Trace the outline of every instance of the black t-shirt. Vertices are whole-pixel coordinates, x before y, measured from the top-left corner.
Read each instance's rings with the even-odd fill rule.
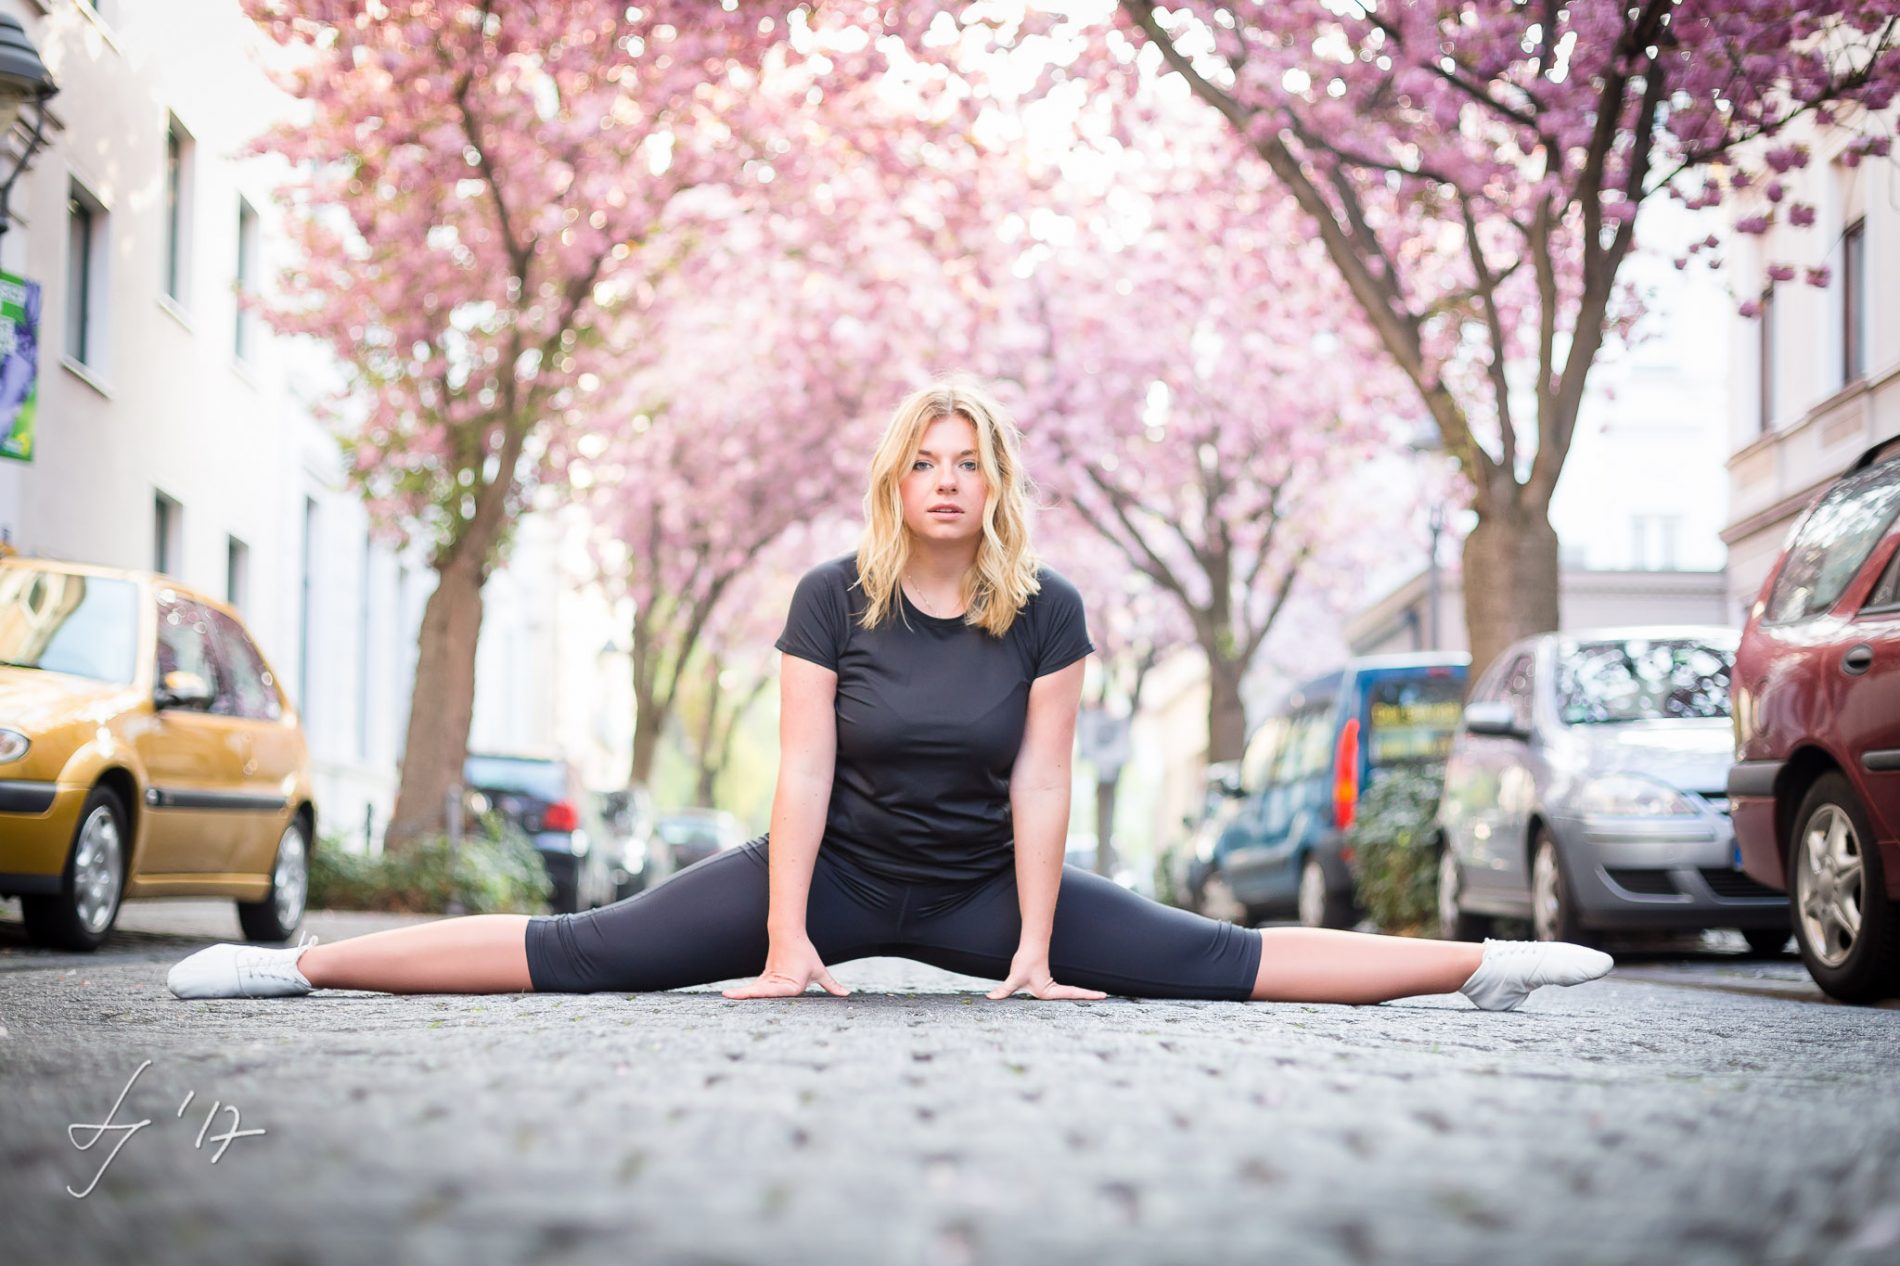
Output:
[[[1039,572],[1041,591],[1031,597],[1002,639],[954,618],[931,617],[899,593],[900,612],[872,631],[856,623],[869,601],[857,586],[856,552],[814,566],[798,581],[777,649],[831,668],[836,674],[837,761],[822,846],[879,875],[903,881],[982,878],[1014,863],[1009,774],[1024,735],[1030,682],[1093,651],[1079,590],[1046,565]]]

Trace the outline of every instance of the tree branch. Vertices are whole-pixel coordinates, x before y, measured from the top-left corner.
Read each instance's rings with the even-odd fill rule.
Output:
[[[1418,320],[1398,300],[1395,277],[1378,278],[1357,253],[1325,199],[1281,137],[1274,135],[1254,139],[1248,127],[1254,113],[1204,78],[1160,26],[1152,0],[1119,0],[1122,9],[1194,92],[1221,113],[1267,163],[1314,223],[1330,257],[1393,360],[1412,379],[1447,446],[1472,480],[1484,481],[1494,463],[1473,436],[1467,417],[1436,371],[1425,363],[1422,334]]]

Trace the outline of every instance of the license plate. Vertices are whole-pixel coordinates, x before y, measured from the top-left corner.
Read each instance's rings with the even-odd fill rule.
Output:
[[[1733,846],[1733,857],[1732,864],[1734,869],[1741,870],[1743,865],[1742,852],[1738,843]]]

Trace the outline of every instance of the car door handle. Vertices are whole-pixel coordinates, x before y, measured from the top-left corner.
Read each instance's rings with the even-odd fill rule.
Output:
[[[1871,668],[1874,660],[1874,652],[1871,645],[1863,643],[1850,648],[1844,655],[1842,661],[1843,670],[1850,675],[1862,675]]]

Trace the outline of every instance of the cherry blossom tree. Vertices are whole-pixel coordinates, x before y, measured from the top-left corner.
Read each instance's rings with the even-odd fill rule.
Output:
[[[854,503],[863,493],[864,465],[890,407],[925,378],[961,363],[973,340],[982,285],[968,265],[991,235],[991,216],[971,183],[988,156],[971,135],[976,98],[932,106],[916,89],[934,77],[915,67],[828,92],[815,109],[800,109],[806,90],[787,75],[761,87],[785,95],[780,128],[798,135],[775,166],[797,161],[791,176],[735,199],[727,189],[692,204],[698,246],[687,263],[653,289],[653,337],[621,366],[632,424],[576,441],[600,458],[589,470],[587,502],[601,530],[601,574],[634,604],[635,722],[631,780],[645,782],[688,673],[717,673],[708,636],[742,615],[720,616],[764,556],[789,531]],[[853,161],[874,143],[877,162]]]
[[[927,241],[919,240],[890,200],[837,198],[838,223],[826,227],[825,217],[732,219],[721,238],[663,286],[666,319],[642,355],[651,362],[627,377],[627,396],[647,403],[629,425],[602,442],[586,501],[600,526],[601,574],[635,605],[635,735],[630,780],[644,784],[686,676],[719,671],[700,648],[734,590],[787,532],[837,513],[863,496],[864,464],[891,405],[938,368],[950,330],[972,322]],[[780,231],[797,239],[770,243]]]
[[[1178,606],[1209,670],[1208,759],[1238,758],[1247,731],[1240,686],[1309,566],[1368,518],[1336,504],[1344,476],[1387,436],[1404,401],[1368,328],[1348,316],[1350,304],[1294,204],[1264,172],[1235,172],[1238,145],[1218,123],[1179,99],[1153,106],[1170,124],[1115,136],[1118,118],[1085,111],[1072,118],[1073,138],[1054,130],[1058,180],[1029,180],[1044,190],[1019,229],[1024,238],[984,353],[1026,424],[1031,469],[1069,515]]]
[[[806,533],[795,530],[783,535],[760,561],[738,578],[708,623],[694,651],[694,663],[680,678],[672,707],[678,723],[675,732],[689,754],[694,773],[694,803],[744,811],[744,800],[769,803],[770,789],[726,787],[721,795],[721,779],[732,766],[737,740],[759,701],[777,686],[779,653],[772,646],[782,627],[794,582],[810,562]]]
[[[1779,189],[1778,175],[1807,162],[1806,148],[1776,139],[1797,118],[1858,132],[1849,154],[1888,152],[1900,66],[1900,20],[1887,0],[1795,5],[1782,0],[1571,0],[1567,3],[1340,0],[1120,0],[1112,20],[1083,19],[1062,29],[1079,53],[1053,55],[1042,86],[1054,90],[1077,78],[1125,104],[1124,133],[1162,125],[1140,84],[1157,73],[1177,78],[1226,123],[1258,162],[1235,167],[1237,183],[1264,166],[1305,212],[1301,234],[1318,240],[1389,360],[1403,372],[1469,484],[1479,523],[1465,542],[1467,620],[1477,669],[1510,639],[1557,626],[1557,549],[1547,509],[1570,447],[1591,366],[1641,313],[1617,276],[1635,243],[1636,209],[1659,194],[1706,207],[1743,188]],[[1813,209],[1789,205],[1789,224],[1813,223]]]
[[[635,718],[631,782],[648,782],[661,735],[689,674],[717,671],[707,652],[732,643],[733,603],[774,543],[808,520],[825,515],[861,492],[862,458],[874,441],[876,416],[918,372],[885,336],[910,329],[897,312],[851,311],[852,291],[789,260],[761,268],[752,287],[702,290],[695,304],[669,307],[669,318],[651,345],[656,362],[628,386],[653,404],[605,443],[587,475],[586,500],[602,538],[595,549],[602,575],[614,592],[632,598]]]
[[[1146,576],[1130,567],[1125,556],[1059,505],[1052,510],[1038,529],[1046,555],[1059,558],[1056,565],[1084,594],[1090,632],[1096,647],[1084,709],[1129,725],[1141,712],[1152,672],[1171,654],[1194,642],[1194,631],[1185,610],[1172,594],[1161,591]],[[1122,837],[1118,829],[1117,803],[1124,766],[1103,765],[1095,768],[1094,826],[1097,839],[1096,872],[1112,878],[1120,863]]]
[[[269,316],[280,330],[312,336],[334,354],[344,381],[327,417],[346,437],[351,469],[382,535],[426,543],[438,581],[423,616],[400,788],[386,839],[394,848],[441,823],[448,789],[459,777],[471,715],[482,587],[537,484],[562,479],[576,438],[614,407],[621,361],[650,338],[657,285],[691,256],[704,230],[683,200],[697,189],[725,188],[738,200],[769,185],[780,204],[824,199],[823,168],[798,147],[806,121],[787,126],[785,94],[760,90],[774,76],[798,76],[809,101],[823,103],[884,72],[894,41],[922,46],[933,12],[850,0],[819,6],[762,0],[532,3],[513,0],[245,0],[248,12],[283,48],[282,84],[305,106],[305,118],[269,133],[258,147],[289,160],[300,175],[281,192],[302,258]],[[855,152],[884,168],[873,114]],[[844,34],[820,46],[818,25]],[[926,87],[919,109],[942,105]]]

